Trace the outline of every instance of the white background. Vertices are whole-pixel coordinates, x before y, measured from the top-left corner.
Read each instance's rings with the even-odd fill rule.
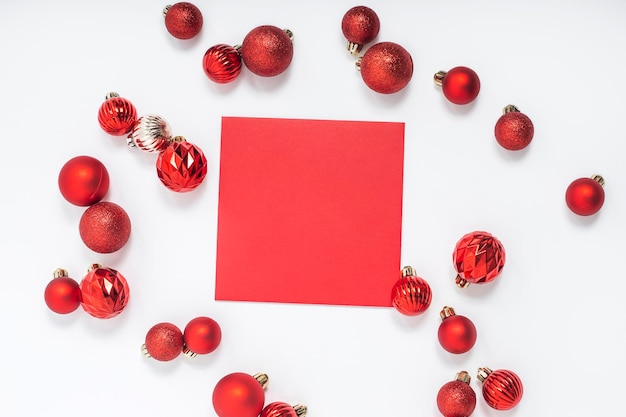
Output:
[[[166,4],[153,1],[3,1],[0,17],[0,79],[3,150],[0,177],[2,184],[1,251],[3,270],[0,310],[0,416],[214,416],[210,395],[216,382],[229,372],[266,373],[271,377],[265,400],[307,404],[310,416],[439,416],[435,399],[439,388],[461,370],[468,370],[479,398],[474,416],[616,415],[623,409],[624,359],[623,314],[626,187],[623,98],[625,93],[626,2],[620,1],[370,1],[382,22],[378,40],[403,44],[415,61],[414,77],[404,91],[387,97],[364,86],[339,27],[343,14],[358,3],[343,1],[198,1],[205,23],[197,39],[179,42],[166,32],[161,11]],[[432,306],[423,316],[407,319],[392,309],[213,301],[221,116],[251,116],[406,122],[402,265],[413,265],[434,291]],[[154,171],[155,155],[127,149],[124,139],[107,136],[97,124],[97,110],[110,90],[132,100],[140,114],[157,113],[169,121],[175,133],[202,147],[209,160],[209,174],[200,189],[180,195],[164,189]],[[92,155],[106,164],[112,181],[106,199],[124,207],[132,221],[131,239],[121,251],[107,255],[94,254],[79,240],[78,223],[84,208],[73,206],[61,197],[56,178],[63,163],[77,155]],[[294,31],[294,60],[286,73],[271,79],[258,78],[244,68],[238,81],[226,86],[211,83],[201,70],[202,55],[216,43],[238,44],[251,29],[266,23]],[[132,299],[123,314],[111,320],[96,320],[80,309],[64,317],[47,310],[42,294],[56,267],[64,267],[78,281],[94,261],[118,269],[129,281]],[[211,315],[223,328],[223,342],[214,354],[162,363],[142,357],[139,349],[149,327],[165,320],[183,328],[194,316]],[[453,283],[452,251],[458,238],[472,230],[487,230],[501,239],[509,257],[502,275],[492,284],[459,289]],[[476,369],[483,366],[513,370],[524,380],[523,401],[512,411],[493,411],[482,401]],[[493,139],[493,126],[506,104],[514,104],[534,121],[535,137],[529,148],[516,154],[502,150]],[[473,320],[480,334],[473,350],[461,356],[448,354],[437,343],[440,310],[445,304]],[[483,86],[476,103],[462,108],[447,103],[432,79],[434,73],[462,64],[478,72]],[[564,192],[571,180],[596,174],[605,176],[606,202],[599,215],[579,218],[565,207]],[[241,260],[241,273],[254,273],[255,266]]]

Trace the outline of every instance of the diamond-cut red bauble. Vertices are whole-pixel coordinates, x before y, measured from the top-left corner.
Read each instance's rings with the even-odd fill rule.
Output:
[[[435,75],[435,82],[441,85],[444,96],[452,103],[462,105],[468,104],[475,100],[479,93],[480,89],[480,80],[475,71],[467,67],[461,66],[450,69],[448,72],[440,72]]]
[[[180,141],[174,140],[164,151],[159,154],[156,163],[157,174],[162,183],[169,189],[176,192],[187,192],[192,190],[199,186],[203,181],[207,173],[207,161],[205,155],[199,147],[184,140]]]
[[[343,34],[348,41],[348,49],[353,55],[359,52],[363,46],[375,39],[379,32],[380,28],[380,21],[376,13],[371,8],[364,6],[355,6],[347,11],[342,18],[341,26]]]
[[[390,94],[395,93],[403,89],[411,80],[413,73],[413,64],[412,57],[406,49],[396,43],[390,42],[380,42],[370,47],[365,53],[358,63],[362,78],[366,85],[371,89],[382,94]]]
[[[477,337],[477,331],[475,326],[469,318],[461,315],[456,315],[453,308],[445,306],[440,313],[442,320],[438,329],[438,339],[442,347],[447,351],[454,354],[460,354],[468,352],[475,344]]]
[[[603,205],[605,198],[605,193],[603,188],[604,182],[603,176],[596,175],[591,178],[580,178],[573,181],[567,188],[565,197],[568,208],[577,215],[586,216],[592,215],[598,212]]]
[[[95,158],[88,156],[78,156],[71,159],[64,164],[59,173],[58,180],[58,186],[63,197],[72,204],[79,206],[87,206],[99,202],[108,192],[110,180],[108,172],[104,164]]]
[[[496,237],[489,233],[482,231],[476,231],[464,235],[457,243],[453,255],[453,263],[458,275],[456,279],[457,285],[461,287],[465,287],[471,283],[480,284],[490,282],[499,276],[505,264],[506,257],[504,248],[502,244]]]
[[[80,283],[80,288],[82,297],[81,304],[84,310],[89,314],[97,318],[106,319],[114,317],[120,314],[126,306],[129,300],[130,291],[126,279],[115,269],[103,267],[99,265],[94,265]]]
[[[190,351],[196,354],[207,354],[213,352],[220,344],[222,335],[220,326],[216,321],[208,317],[197,317],[190,321],[185,327],[183,337],[186,350]]]
[[[286,403],[282,402],[272,402],[263,408],[259,416],[260,417],[300,417],[306,415],[307,409],[304,405],[298,405],[292,406]]]
[[[522,113],[514,106],[510,105],[505,108],[504,114],[500,117],[496,123],[494,130],[495,137],[498,143],[505,149],[515,151],[526,148],[532,140],[534,135],[534,126],[529,117]]]
[[[394,285],[392,292],[392,304],[396,310],[405,315],[410,316],[415,316],[421,314],[429,308],[432,297],[432,292],[430,287],[426,280],[416,275],[412,267],[405,267],[402,272],[402,276]]]
[[[199,33],[203,25],[203,17],[201,11],[193,4],[186,2],[180,2],[166,7],[164,11],[165,25],[169,33],[175,38],[184,40],[193,38]]]
[[[112,253],[122,248],[127,242],[130,236],[131,230],[131,224],[129,216],[121,206],[111,202],[99,202],[86,209],[79,221],[79,234],[86,246],[95,252],[100,253]]]
[[[120,136],[125,135],[131,131],[137,119],[137,111],[133,104],[128,100],[119,96],[115,93],[110,93],[104,102],[100,107],[98,114],[98,121],[102,129],[107,133],[114,136]]]
[[[159,361],[169,361],[174,359],[181,354],[183,347],[183,336],[181,331],[178,327],[171,323],[163,322],[165,323],[159,323],[150,328],[146,335],[144,347],[144,352],[153,358]]]
[[[44,298],[47,305],[53,312],[60,314],[67,314],[73,312],[79,307],[81,298],[79,284],[73,279],[68,276],[66,271],[58,268],[54,275],[54,279],[45,287]]]
[[[250,71],[259,76],[268,77],[279,75],[287,69],[291,62],[293,55],[293,44],[291,38],[291,32],[271,25],[264,25],[255,28],[248,33],[242,42],[240,52],[243,63]]]
[[[241,57],[237,48],[224,44],[218,44],[211,47],[205,52],[202,63],[204,72],[211,81],[222,84],[231,82],[235,80],[241,72],[242,64]]]
[[[457,379],[449,382],[443,385],[438,392],[437,397],[437,405],[439,410],[444,417],[467,417],[471,415],[475,408],[476,404],[476,394],[469,384],[470,379],[466,372],[462,372],[457,375]]]
[[[483,383],[482,388],[482,393],[485,400],[490,407],[499,410],[508,410],[514,407],[521,401],[523,394],[523,385],[518,375],[511,371],[502,369],[493,371],[488,368],[479,368],[478,373],[478,379]]]
[[[216,414],[220,417],[257,417],[264,407],[265,397],[265,393],[263,387],[259,381],[249,374],[237,372],[224,376],[216,385],[213,392],[212,399],[213,404]]]

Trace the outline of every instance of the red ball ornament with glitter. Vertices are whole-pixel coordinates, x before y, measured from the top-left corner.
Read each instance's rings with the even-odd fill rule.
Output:
[[[185,354],[192,357],[198,354],[208,354],[214,351],[220,345],[222,334],[221,329],[218,323],[214,320],[208,317],[197,317],[190,321],[185,327],[183,335]]]
[[[417,275],[415,269],[409,266],[402,268],[401,277],[394,285],[392,291],[392,304],[396,310],[405,315],[410,316],[414,316],[419,315],[426,311],[430,305],[432,298],[432,291],[427,281]]]
[[[479,284],[483,284],[492,281],[500,275],[505,264],[506,256],[504,248],[502,244],[496,237],[489,233],[482,231],[476,231],[464,235],[456,244],[453,254],[453,263],[457,272],[456,283],[460,288],[466,288],[470,283]]]
[[[200,32],[203,25],[203,17],[201,11],[194,4],[187,2],[180,2],[173,5],[169,5],[164,8],[163,13],[165,21],[165,25],[168,32],[174,37],[178,39],[185,40],[193,38]]]
[[[157,174],[162,183],[169,189],[176,192],[188,192],[198,187],[203,181],[206,176],[208,170],[206,157],[199,147],[186,141],[183,137],[178,136],[173,138],[169,146],[162,152],[158,155],[156,163]]]
[[[508,150],[515,151],[526,148],[532,140],[534,135],[534,126],[530,118],[521,112],[513,105],[509,105],[504,108],[503,113],[496,123],[494,130],[496,141],[504,148]]]
[[[365,53],[357,62],[357,66],[359,69],[363,80],[368,87],[374,91],[383,94],[393,94],[405,88],[412,78],[413,72],[413,64],[412,57],[406,49],[396,43],[390,42],[380,42],[370,47]]]
[[[212,401],[216,414],[220,417],[257,417],[264,407],[265,399],[265,394],[264,390],[267,385],[268,379],[266,374],[257,374],[253,376],[245,373],[237,372],[225,376],[219,380],[214,389],[212,397]]]
[[[259,416],[260,417],[304,417],[307,413],[307,407],[299,404],[292,406],[286,403],[282,402],[272,402],[263,408]]]
[[[240,54],[244,65],[254,74],[264,77],[269,77],[276,76],[282,73],[287,69],[291,62],[293,57],[293,42],[292,44],[293,33],[287,29],[284,30],[274,26],[268,25],[264,25],[255,28],[246,35],[241,45]]]
[[[355,6],[347,11],[342,18],[341,27],[343,34],[348,42],[347,50],[354,56],[362,50],[363,46],[374,40],[378,34],[380,29],[380,21],[378,15],[371,8],[364,6]]]
[[[95,318],[106,319],[112,318],[120,314],[126,306],[129,300],[130,292],[128,284],[124,276],[115,269],[103,267],[99,264],[93,264],[86,275],[79,284],[82,298],[81,305],[86,312]]]
[[[183,349],[183,335],[180,329],[172,323],[163,322],[157,324],[150,328],[145,337],[145,342],[142,347],[142,352],[144,356],[151,357],[159,361],[171,361],[180,355]]]
[[[567,188],[565,196],[566,203],[569,209],[574,213],[581,216],[589,216],[598,212],[603,206],[605,198],[605,193],[603,188],[604,184],[603,176],[595,175],[590,178],[580,178],[573,181]]]
[[[127,242],[130,236],[131,228],[131,222],[125,210],[117,204],[110,202],[99,202],[87,208],[81,217],[79,224],[79,230],[80,236],[86,246],[95,252],[100,253],[112,253],[122,248]]]
[[[241,71],[242,65],[241,57],[239,52],[240,46],[232,46],[224,44],[218,44],[209,48],[204,54],[202,64],[204,72],[211,81],[221,84],[229,83],[235,80],[239,75]]]
[[[470,319],[464,316],[456,315],[453,308],[445,306],[439,314],[442,319],[438,331],[438,339],[442,347],[447,351],[454,354],[460,354],[468,352],[475,344],[477,337],[476,327]]]
[[[438,392],[437,397],[437,405],[439,410],[444,417],[469,417],[473,412],[476,405],[476,395],[470,384],[471,378],[467,372],[461,371],[456,375],[455,380],[449,382],[443,385]]]
[[[98,112],[98,121],[101,128],[107,133],[114,136],[123,136],[129,133],[132,129],[137,119],[137,112],[135,106],[128,100],[119,96],[117,93],[112,92],[107,95]]]
[[[480,90],[480,80],[475,71],[467,67],[459,66],[447,71],[440,71],[435,74],[434,78],[436,84],[442,87],[443,93],[447,100],[455,104],[462,105],[469,104],[477,98]]]
[[[69,277],[66,270],[59,268],[54,273],[54,277],[45,288],[44,297],[47,306],[54,312],[60,314],[67,314],[76,310],[80,305],[81,298],[79,284],[73,279]]]
[[[487,404],[492,408],[499,410],[508,410],[514,407],[521,401],[523,394],[523,385],[521,380],[518,375],[511,371],[502,369],[493,371],[485,367],[478,369],[478,378],[482,383],[482,394]]]
[[[79,206],[88,206],[98,202],[105,196],[108,191],[110,180],[108,172],[104,164],[95,158],[88,156],[78,156],[71,159],[64,164],[59,173],[58,180],[58,186],[63,197],[72,204]]]

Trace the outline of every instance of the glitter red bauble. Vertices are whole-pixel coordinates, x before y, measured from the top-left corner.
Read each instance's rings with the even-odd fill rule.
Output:
[[[129,239],[131,230],[131,223],[127,214],[123,208],[116,204],[111,202],[99,202],[87,208],[81,217],[79,224],[79,230],[80,236],[86,246],[95,252],[100,253],[112,253],[122,248]]]
[[[98,159],[88,156],[78,156],[71,159],[64,164],[59,173],[58,180],[58,186],[63,197],[72,204],[79,206],[88,206],[100,201],[108,192],[110,180],[108,172],[105,166]]]
[[[286,403],[282,402],[272,402],[264,407],[259,416],[260,417],[300,417],[306,415],[307,409],[305,406],[300,405],[292,406]]]
[[[515,151],[526,148],[532,140],[534,135],[534,126],[530,118],[518,110],[513,106],[506,106],[504,114],[500,117],[496,123],[494,130],[495,137],[498,143],[505,149]]]
[[[199,147],[184,140],[179,141],[175,138],[165,150],[158,155],[156,163],[157,174],[162,183],[169,189],[176,192],[187,192],[193,190],[201,184],[206,176],[207,172],[207,161],[205,155]]]
[[[605,193],[603,188],[604,180],[601,176],[596,175],[591,178],[579,178],[573,181],[567,188],[565,196],[566,203],[570,210],[576,214],[582,216],[588,216],[597,213],[603,206],[605,198]]]
[[[212,397],[213,404],[216,414],[220,417],[257,417],[264,407],[265,397],[263,386],[252,376],[245,373],[236,372],[225,376],[219,380],[214,389]]]
[[[98,121],[101,128],[107,133],[114,136],[122,136],[127,134],[132,130],[137,118],[137,111],[133,104],[128,100],[119,96],[115,93],[110,93],[99,109],[98,116]]]
[[[241,71],[242,65],[241,57],[237,48],[224,44],[218,44],[209,48],[204,54],[202,64],[204,72],[208,78],[214,82],[222,84],[234,81],[239,75]]]
[[[371,8],[364,6],[355,6],[347,11],[342,18],[341,27],[343,34],[348,41],[348,50],[355,54],[359,52],[363,46],[374,40],[378,34],[380,29],[380,21],[378,16]]]
[[[482,284],[492,281],[499,276],[505,264],[506,256],[504,248],[502,244],[496,237],[489,233],[482,231],[476,231],[464,235],[456,244],[453,254],[453,263],[457,273],[456,282],[459,287],[465,287],[471,283],[478,284]]]
[[[173,324],[165,322],[159,323],[150,328],[146,335],[144,347],[146,353],[151,357],[159,361],[169,361],[174,359],[181,354],[183,347],[183,336],[181,330]]]
[[[499,410],[508,410],[514,407],[521,401],[523,394],[523,385],[518,375],[511,371],[502,369],[493,371],[488,368],[479,368],[478,373],[478,379],[483,383],[482,388],[482,394],[487,404],[492,408]]]
[[[462,66],[458,66],[446,72],[441,72],[436,75],[436,82],[438,75],[442,77],[440,81],[444,96],[451,102],[455,104],[464,105],[474,101],[478,95],[480,90],[480,80],[476,72],[469,68]]]
[[[469,380],[468,383],[458,379],[450,382],[443,385],[438,392],[437,397],[437,405],[439,410],[444,417],[467,417],[471,415],[475,408],[476,404],[476,394],[469,384]]]
[[[447,351],[454,354],[460,354],[468,352],[475,344],[477,337],[476,327],[470,319],[464,316],[456,315],[453,309],[449,307],[444,307],[440,314],[442,319],[438,331],[438,339],[442,347]]]
[[[185,327],[183,337],[185,349],[197,354],[207,354],[213,352],[220,344],[222,335],[220,326],[216,321],[208,317],[197,317],[189,322]]]
[[[193,4],[186,2],[180,2],[166,7],[164,11],[165,25],[168,32],[174,37],[178,39],[185,40],[195,37],[200,31],[203,25],[203,17],[201,11]]]
[[[129,300],[130,292],[126,279],[115,269],[103,267],[95,263],[80,283],[80,289],[82,297],[81,305],[86,312],[96,318],[107,319],[114,317],[120,314],[126,306]]]
[[[376,92],[383,94],[390,94],[395,93],[403,89],[411,80],[413,73],[413,64],[412,57],[406,49],[396,43],[390,42],[381,42],[370,47],[365,53],[358,64],[363,80],[368,87]]]
[[[414,270],[410,267],[405,267],[402,272],[402,276],[394,285],[392,291],[392,304],[396,310],[405,315],[410,316],[415,316],[421,314],[427,310],[430,305],[432,297],[432,292],[430,287],[426,280],[416,275]]]
[[[245,37],[241,45],[240,53],[242,61],[247,68],[255,74],[264,77],[270,77],[278,75],[284,72],[290,64],[293,56],[293,44],[291,39],[290,32],[271,25],[263,25],[251,30]]]
[[[67,276],[64,270],[63,273],[58,275],[55,271],[55,278],[45,287],[44,298],[47,305],[53,312],[60,314],[67,314],[76,310],[80,305],[81,298],[79,284],[73,279]]]

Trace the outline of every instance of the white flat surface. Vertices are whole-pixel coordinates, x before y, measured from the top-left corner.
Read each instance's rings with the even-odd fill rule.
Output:
[[[165,31],[161,12],[164,5],[154,1],[30,1],[4,3],[0,14],[1,114],[3,128],[1,249],[4,272],[1,294],[0,407],[1,416],[214,416],[210,395],[217,380],[230,372],[265,372],[271,377],[266,400],[307,404],[310,416],[435,416],[437,390],[460,370],[468,370],[478,394],[477,367],[504,368],[519,373],[526,391],[518,408],[505,412],[488,409],[480,395],[474,416],[616,415],[622,409],[624,362],[623,314],[626,183],[623,101],[625,86],[626,4],[622,1],[458,1],[432,2],[370,1],[382,21],[378,40],[402,44],[413,56],[416,71],[408,88],[393,96],[382,96],[367,89],[346,50],[339,22],[354,2],[196,1],[204,16],[204,29],[195,41],[176,41]],[[414,266],[433,288],[432,308],[419,318],[404,318],[392,309],[227,302],[213,301],[221,116],[248,116],[398,121],[407,123],[402,264]],[[95,116],[105,94],[113,90],[132,100],[140,114],[155,113],[167,119],[176,133],[201,146],[209,159],[209,176],[200,189],[183,195],[165,190],[154,173],[154,155],[135,152],[100,130]],[[86,248],[78,236],[78,222],[83,210],[62,199],[56,183],[59,169],[71,157],[83,154],[98,157],[107,167],[112,178],[107,199],[126,208],[133,225],[131,240],[118,254],[98,255]],[[249,30],[265,23],[293,30],[295,54],[287,73],[272,79],[260,79],[245,70],[236,83],[226,86],[213,85],[201,72],[203,51],[215,43],[239,44]],[[113,320],[96,320],[80,310],[66,317],[48,311],[42,293],[57,266],[66,268],[79,281],[92,262],[114,267],[128,277],[132,296],[126,311]],[[149,327],[166,320],[183,328],[190,319],[208,314],[222,325],[223,343],[213,355],[162,363],[142,357],[139,350]],[[451,254],[456,240],[471,230],[487,230],[501,238],[509,256],[502,276],[495,283],[460,290],[454,286]],[[437,344],[438,313],[445,304],[475,321],[479,334],[475,349],[461,357],[448,354]],[[470,66],[480,75],[483,87],[476,103],[463,109],[448,104],[432,81],[433,73],[460,65]],[[493,137],[493,126],[506,104],[515,104],[535,122],[535,137],[528,150],[514,154],[500,149]],[[573,179],[603,174],[607,201],[599,214],[590,218],[575,217],[564,205],[564,190]],[[242,259],[242,270],[255,271]]]

